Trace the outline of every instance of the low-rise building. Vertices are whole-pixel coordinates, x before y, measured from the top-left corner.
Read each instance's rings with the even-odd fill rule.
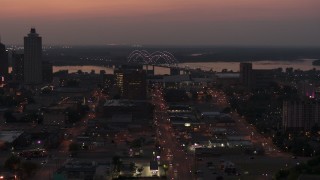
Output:
[[[111,179],[110,167],[110,163],[106,163],[86,162],[69,162],[57,170],[53,175],[53,180],[64,180],[93,179]]]

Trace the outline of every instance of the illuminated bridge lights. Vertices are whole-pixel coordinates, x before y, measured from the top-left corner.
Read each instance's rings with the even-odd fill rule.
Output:
[[[140,63],[144,64],[148,64],[152,65],[157,64],[167,64],[174,65],[178,63],[178,62],[175,58],[170,52],[164,51],[156,51],[152,53],[147,52],[149,51],[143,50],[133,50],[135,51],[131,52],[127,59],[128,59],[128,62]]]

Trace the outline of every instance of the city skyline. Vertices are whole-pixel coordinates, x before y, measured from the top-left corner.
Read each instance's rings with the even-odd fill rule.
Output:
[[[32,180],[91,179],[119,180],[124,179],[212,180],[231,179],[277,179],[320,179],[320,40],[318,34],[320,27],[319,0],[284,0],[280,2],[273,0],[120,0],[59,0],[45,3],[39,0],[31,0],[26,3],[21,0],[2,0],[0,15],[0,120],[0,179]]]
[[[37,34],[36,29],[32,28],[27,36],[24,37],[24,80],[26,84],[39,84],[41,83],[43,79],[42,74],[42,37]]]
[[[253,45],[266,46],[320,46],[320,39],[318,35],[320,28],[319,21],[320,15],[317,11],[320,6],[320,2],[315,0],[304,1],[300,0],[266,1],[244,0],[240,2],[235,0],[220,1],[216,0],[184,1],[178,0],[174,1],[162,0],[149,1],[143,0],[105,1],[101,0],[91,1],[78,1],[72,0],[64,1],[44,2],[37,0],[32,0],[27,2],[3,0],[0,17],[2,44],[21,44],[24,33],[32,27],[36,27],[45,38],[43,44],[92,45],[121,44],[164,45],[240,45],[249,46]]]

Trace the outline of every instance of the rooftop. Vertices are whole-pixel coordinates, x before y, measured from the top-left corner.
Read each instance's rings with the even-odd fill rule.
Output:
[[[240,77],[240,73],[216,73],[216,76],[219,78],[239,78]]]
[[[134,106],[135,104],[127,100],[106,100],[105,104],[103,105],[106,106]]]
[[[24,131],[1,131],[0,134],[0,141],[8,142],[10,143],[12,142],[20,136],[23,132]]]

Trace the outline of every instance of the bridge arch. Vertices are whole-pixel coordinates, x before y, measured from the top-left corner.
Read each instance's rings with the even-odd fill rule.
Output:
[[[127,58],[128,60],[128,62],[144,64],[153,65],[161,64],[161,60],[162,60],[166,63],[164,64],[172,65],[176,65],[178,62],[174,56],[174,55],[167,51],[156,51],[152,53],[147,52],[149,51],[143,50],[135,50],[131,52]]]

